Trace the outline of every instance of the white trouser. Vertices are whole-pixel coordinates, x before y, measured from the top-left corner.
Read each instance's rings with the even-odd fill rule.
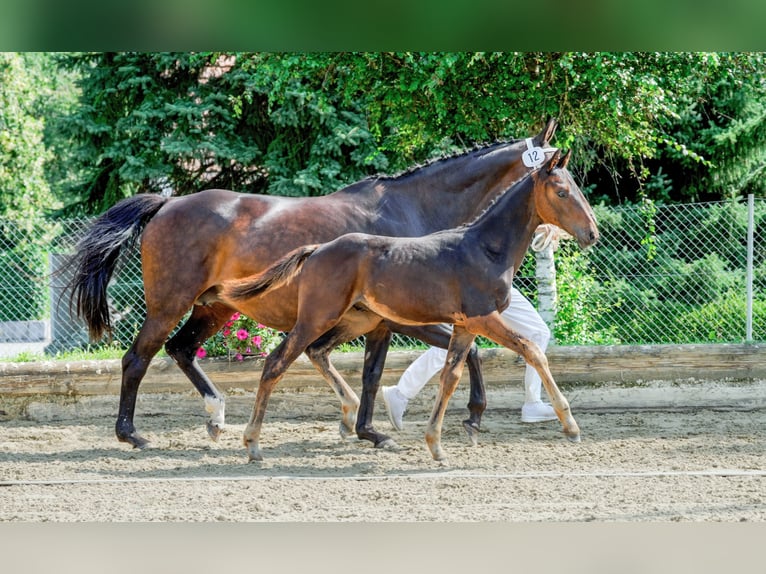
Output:
[[[516,288],[511,288],[510,304],[501,315],[520,335],[536,342],[545,353],[551,336],[549,328],[530,302]],[[409,400],[413,399],[430,379],[444,367],[448,350],[437,347],[430,347],[405,370],[397,384],[399,391]],[[525,387],[525,403],[532,403],[540,401],[542,381],[535,369],[527,365],[525,371],[524,383]]]

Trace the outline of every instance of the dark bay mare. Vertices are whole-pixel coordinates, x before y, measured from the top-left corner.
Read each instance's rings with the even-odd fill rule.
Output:
[[[316,339],[343,320],[352,310],[365,311],[358,328],[369,331],[385,319],[401,325],[454,324],[445,365],[442,371],[438,395],[427,427],[426,441],[434,460],[445,458],[440,442],[442,422],[446,406],[459,381],[466,357],[477,336],[482,335],[520,354],[538,372],[567,437],[578,442],[581,434],[568,404],[551,375],[546,358],[538,345],[514,332],[500,314],[508,306],[511,283],[539,224],[550,223],[562,228],[576,238],[582,248],[598,241],[598,231],[591,207],[566,168],[572,151],[562,157],[558,150],[550,160],[511,187],[471,224],[415,238],[389,237],[352,232],[327,243],[297,248],[269,269],[253,277],[225,282],[218,296],[229,305],[248,315],[260,308],[260,297],[271,297],[288,289],[297,289],[297,304],[290,332],[265,361],[253,411],[243,437],[251,460],[262,460],[259,438],[269,396],[291,363]]]
[[[112,330],[106,288],[122,255],[139,240],[147,316],[122,362],[122,380],[116,430],[117,439],[142,448],[149,443],[135,429],[134,417],[138,388],[152,359],[162,346],[203,396],[210,417],[206,426],[212,439],[217,439],[224,426],[224,396],[207,377],[196,360],[196,350],[232,316],[233,308],[219,301],[209,301],[205,295],[226,280],[245,277],[262,271],[290,250],[303,245],[328,241],[351,231],[409,238],[455,227],[475,218],[504,190],[531,170],[521,160],[528,143],[523,140],[492,145],[454,157],[441,159],[395,177],[370,177],[326,196],[298,198],[243,194],[224,190],[208,190],[186,196],[168,198],[153,194],[142,194],[122,200],[96,219],[79,242],[69,267],[73,268],[70,302],[87,325],[92,339],[97,340]],[[441,325],[398,325],[385,321],[367,334],[361,401],[329,361],[329,351],[339,343],[353,339],[357,331],[352,317],[306,351],[311,361],[339,396],[342,410],[341,432],[344,436],[356,427],[357,435],[381,447],[392,443],[389,437],[374,430],[372,423],[373,406],[393,330],[445,349],[449,342],[450,330]],[[281,295],[259,298],[260,304],[249,306],[249,317],[283,332],[293,327],[295,301]],[[478,431],[486,401],[478,353],[474,345],[468,354],[471,389],[466,431]],[[555,132],[556,122],[552,119],[532,142],[544,149]],[[170,334],[191,308],[190,317],[169,340]]]

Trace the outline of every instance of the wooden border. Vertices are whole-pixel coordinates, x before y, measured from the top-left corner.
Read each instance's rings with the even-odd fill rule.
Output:
[[[766,378],[766,344],[715,344],[711,345],[584,346],[551,346],[547,354],[552,372],[558,383],[630,383],[655,380],[670,381],[686,379],[725,379],[748,380]],[[0,394],[6,397],[40,395],[119,395],[122,363],[117,359],[101,361],[49,361],[33,363],[0,363]],[[207,359],[202,361],[204,370],[222,391],[234,389],[252,390],[257,389],[263,358],[248,358],[241,362],[224,359]],[[523,377],[524,362],[516,354],[504,349],[486,349],[481,352],[486,385],[505,384]],[[191,389],[189,382],[169,358],[155,358],[141,386],[141,392],[185,392]],[[294,389],[326,386],[324,382],[305,357],[301,357],[289,370],[279,387]],[[360,385],[363,354],[359,352],[333,354],[333,363],[354,388]],[[382,384],[393,384],[420,351],[389,353]]]

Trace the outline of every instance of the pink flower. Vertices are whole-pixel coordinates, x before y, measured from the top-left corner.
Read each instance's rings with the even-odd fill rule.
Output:
[[[249,335],[248,331],[244,329],[241,329],[237,331],[236,336],[238,340],[242,341],[246,340],[249,336]]]
[[[240,317],[240,313],[238,312],[236,312],[232,315],[231,320],[234,321],[235,321],[239,319]]]
[[[206,355],[207,354],[206,350],[202,347],[201,347],[197,350],[196,355],[199,358],[204,358]]]
[[[241,353],[237,353],[235,356],[235,359],[238,361],[243,361],[244,357],[243,356]]]
[[[259,349],[261,348],[262,344],[262,337],[261,335],[257,335],[252,338],[252,343]]]
[[[265,325],[258,323],[257,328],[260,329],[266,329],[267,327]]]
[[[223,335],[226,337],[230,335],[231,331],[232,330],[228,329],[229,328],[223,330]]]

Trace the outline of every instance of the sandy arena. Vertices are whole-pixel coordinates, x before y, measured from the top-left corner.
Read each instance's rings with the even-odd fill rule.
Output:
[[[520,389],[491,388],[479,446],[471,447],[459,423],[465,415],[465,389],[455,395],[445,418],[443,444],[449,458],[445,465],[431,460],[422,435],[436,388],[432,384],[410,405],[403,432],[394,432],[379,401],[376,411],[377,428],[394,436],[400,448],[380,451],[366,442],[340,439],[338,405],[330,391],[274,393],[262,434],[265,462],[248,463],[240,438],[253,401],[253,393],[231,394],[227,404],[227,429],[217,444],[207,438],[202,400],[192,394],[140,394],[136,418],[137,429],[153,442],[153,448],[140,452],[116,441],[113,431],[117,397],[92,397],[69,402],[27,401],[20,417],[6,407],[0,421],[0,521],[56,522],[89,521],[383,522],[396,521],[473,522],[477,521],[766,522],[766,408],[746,397],[763,397],[764,381],[752,383],[672,384],[617,389],[604,385],[583,389],[562,386],[582,431],[582,442],[574,445],[565,439],[558,422],[529,425],[519,422]],[[653,406],[651,397],[672,392],[678,406]],[[613,399],[629,393],[645,406],[640,408]],[[732,389],[740,399],[715,400]],[[710,400],[688,407],[697,398],[708,396]]]

